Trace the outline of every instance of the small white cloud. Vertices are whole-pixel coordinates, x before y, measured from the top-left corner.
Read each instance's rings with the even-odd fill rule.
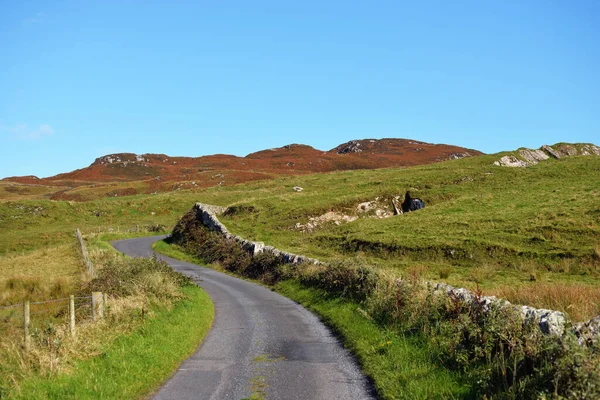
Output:
[[[31,17],[23,19],[22,22],[23,26],[29,26],[41,23],[45,21],[47,17],[45,13],[41,12],[38,12],[38,13]]]
[[[29,135],[30,138],[39,138],[45,136],[49,136],[54,134],[54,130],[50,125],[46,124],[42,124],[38,129],[30,132]]]
[[[43,124],[36,128],[30,128],[25,124],[20,123],[12,126],[0,126],[0,132],[5,133],[15,139],[30,140],[40,139],[44,137],[53,135],[55,131],[49,124]]]

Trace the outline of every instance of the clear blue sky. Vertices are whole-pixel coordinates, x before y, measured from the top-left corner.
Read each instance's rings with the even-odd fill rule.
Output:
[[[163,153],[173,156],[196,156],[219,153],[245,155],[256,150],[303,142],[324,151],[351,139],[394,137],[460,145],[490,152],[562,142],[600,142],[600,0],[587,0],[362,1],[124,1],[0,1],[0,176],[27,175],[49,176],[89,165],[97,157],[114,152]]]

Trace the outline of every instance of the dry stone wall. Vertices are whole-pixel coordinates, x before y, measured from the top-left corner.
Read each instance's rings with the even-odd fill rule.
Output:
[[[426,282],[427,287],[434,293],[443,293],[467,304],[476,304],[487,310],[494,306],[511,307],[517,311],[525,324],[535,324],[543,333],[559,337],[568,334],[574,334],[581,345],[596,343],[600,335],[600,315],[586,322],[572,324],[567,316],[562,312],[525,306],[516,306],[503,299],[499,299],[494,296],[479,296],[467,289],[454,287],[443,283]],[[245,250],[254,255],[263,252],[269,252],[280,257],[286,263],[292,264],[307,263],[324,265],[319,260],[279,250],[271,246],[266,246],[261,242],[254,242],[233,234],[219,221],[217,214],[224,212],[226,208],[222,207],[196,203],[194,207],[197,219],[210,229],[221,234],[226,238],[235,241]]]

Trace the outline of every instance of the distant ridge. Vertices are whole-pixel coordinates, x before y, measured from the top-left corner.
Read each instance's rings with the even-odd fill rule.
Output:
[[[87,167],[41,179],[34,176],[11,177],[1,180],[7,182],[76,188],[81,186],[119,184],[119,189],[109,195],[121,195],[170,191],[183,188],[206,187],[239,183],[261,179],[266,179],[284,175],[296,175],[343,170],[366,169],[420,165],[461,158],[482,155],[481,151],[445,144],[434,144],[408,139],[387,138],[389,139],[374,139],[352,140],[327,151],[318,150],[308,145],[296,144],[255,152],[243,157],[221,154],[198,157],[174,157],[163,154],[144,154],[140,155],[129,153],[112,154],[100,157]],[[52,195],[57,198],[80,200],[77,195],[67,190],[63,190]],[[127,182],[144,182],[125,189],[122,184]]]

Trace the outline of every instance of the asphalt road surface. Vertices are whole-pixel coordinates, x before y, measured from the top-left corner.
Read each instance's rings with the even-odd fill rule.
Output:
[[[190,277],[210,295],[215,307],[215,317],[212,328],[202,344],[191,357],[184,361],[176,372],[155,395],[154,399],[232,399],[239,400],[253,395],[259,398],[283,400],[292,399],[373,399],[376,395],[350,354],[343,347],[333,334],[313,314],[294,302],[262,286],[226,275],[210,269],[156,254],[158,258],[165,260],[173,269]],[[164,236],[157,236],[113,242],[113,246],[125,254],[136,257],[148,257],[152,255],[151,244]]]

